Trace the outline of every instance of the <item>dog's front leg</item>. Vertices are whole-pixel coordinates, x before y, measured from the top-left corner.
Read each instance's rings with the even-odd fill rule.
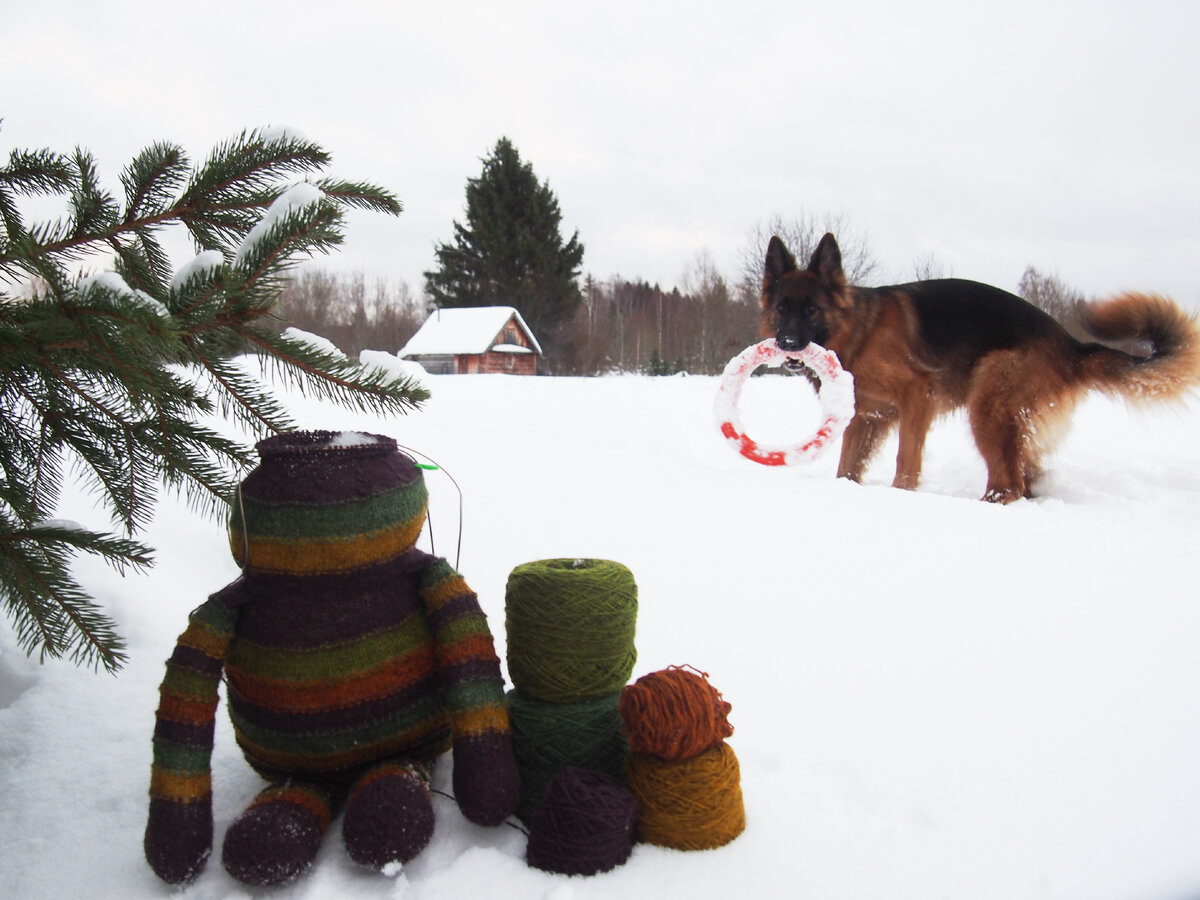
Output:
[[[924,447],[929,429],[932,423],[934,410],[923,387],[909,392],[911,395],[899,415],[899,444],[896,469],[893,486],[901,489],[915,490],[920,480]]]
[[[890,431],[895,421],[895,415],[891,411],[869,407],[860,407],[844,432],[838,471],[838,477],[843,477],[859,483],[870,461],[881,443]]]

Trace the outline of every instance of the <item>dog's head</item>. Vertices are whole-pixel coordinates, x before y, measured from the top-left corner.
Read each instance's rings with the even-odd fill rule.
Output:
[[[782,350],[791,351],[801,350],[812,342],[824,346],[829,339],[841,311],[847,304],[845,276],[842,267],[840,251],[832,234],[825,234],[813,253],[807,269],[799,269],[794,257],[777,235],[772,237],[767,248],[761,295],[760,333],[763,338],[774,337]]]

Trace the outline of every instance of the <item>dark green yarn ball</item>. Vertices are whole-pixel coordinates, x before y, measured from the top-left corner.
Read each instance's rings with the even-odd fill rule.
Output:
[[[552,559],[526,563],[511,571],[506,590],[507,664],[512,683],[528,696],[549,702],[576,703],[618,692],[628,681],[636,661],[635,636],[637,605],[637,586],[630,570],[617,562],[592,559]]]
[[[521,797],[516,814],[527,823],[541,799],[550,780],[564,768],[575,767],[601,772],[623,780],[628,744],[621,730],[619,707],[620,692],[580,703],[552,703],[538,700],[513,689],[506,693],[514,750],[521,776]]]

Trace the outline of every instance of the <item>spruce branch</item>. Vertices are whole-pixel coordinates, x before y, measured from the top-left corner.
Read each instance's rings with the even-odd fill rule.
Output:
[[[73,168],[68,158],[47,149],[27,150],[15,149],[10,154],[9,164],[0,170],[0,192],[15,192],[26,195],[62,193],[69,189],[72,183]]]
[[[328,179],[323,179],[316,182],[317,186],[328,196],[348,205],[359,209],[382,212],[397,215],[402,211],[402,206],[391,194],[367,183],[339,181]]]
[[[286,407],[272,394],[264,390],[262,382],[254,378],[240,366],[240,360],[210,359],[203,362],[205,373],[211,379],[212,391],[217,397],[222,418],[230,418],[252,433],[277,433],[293,430],[296,426]]]
[[[427,390],[415,380],[353,361],[338,351],[326,349],[303,338],[286,333],[279,335],[255,329],[246,329],[242,334],[251,345],[263,351],[260,355],[263,364],[272,368],[275,379],[288,379],[301,393],[323,399],[344,398],[344,402],[361,412],[385,415],[401,414],[418,407],[429,395]]]
[[[160,141],[143,150],[120,172],[120,198],[106,189],[90,152],[14,151],[0,175],[0,289],[0,334],[0,600],[23,648],[116,670],[124,658],[114,624],[70,574],[70,556],[81,552],[97,555],[118,567],[150,565],[150,550],[130,538],[147,524],[162,489],[184,496],[190,506],[214,517],[226,512],[239,475],[252,460],[249,445],[228,435],[217,419],[231,419],[241,432],[256,437],[294,427],[288,408],[265,381],[269,368],[277,383],[366,412],[392,414],[416,408],[428,394],[421,387],[297,339],[277,336],[269,325],[285,277],[301,260],[340,245],[348,208],[399,214],[402,205],[391,193],[373,185],[324,177],[331,158],[319,145],[294,135],[249,130],[217,146],[196,169],[178,146]],[[70,469],[100,498],[125,538],[47,525]],[[59,194],[67,200],[65,216],[27,225],[19,201],[36,194]],[[171,228],[187,230],[200,254],[177,272],[160,239]],[[76,268],[109,258],[111,270],[82,278]],[[260,357],[257,379],[240,356],[247,353]]]
[[[41,658],[70,658],[73,662],[115,672],[126,660],[124,645],[109,619],[70,575],[70,561],[77,550],[99,556],[120,570],[130,567],[145,570],[153,563],[150,549],[136,542],[86,530],[69,523],[50,522],[31,528],[14,528],[6,518],[0,515],[0,603],[13,621],[19,646],[29,653],[40,652]]]
[[[186,183],[190,170],[188,159],[180,147],[161,141],[141,152],[123,172],[121,178],[126,194],[126,222],[151,217],[168,208],[180,188]]]
[[[68,190],[71,184],[72,167],[69,161],[60,155],[43,149],[34,151],[18,150],[11,151],[8,165],[0,170],[0,223],[3,227],[0,237],[10,240],[16,240],[25,234],[16,197],[62,193]]]

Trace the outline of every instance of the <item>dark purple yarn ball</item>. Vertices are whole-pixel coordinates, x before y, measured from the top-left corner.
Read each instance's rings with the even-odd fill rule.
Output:
[[[614,777],[605,773],[568,766],[553,777],[533,814],[526,856],[529,865],[546,871],[572,875],[591,875],[610,870],[626,862],[633,848],[637,803],[633,793]]]

